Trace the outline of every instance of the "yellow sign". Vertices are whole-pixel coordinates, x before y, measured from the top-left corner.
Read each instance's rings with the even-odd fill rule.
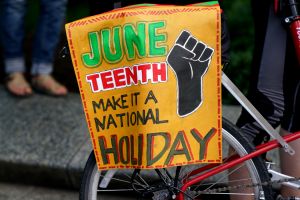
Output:
[[[221,77],[220,60],[221,56],[220,37],[220,9],[217,3],[182,6],[142,5],[120,9],[76,21],[65,25],[72,59],[97,162],[99,169],[126,168],[158,168],[189,164],[221,162]]]

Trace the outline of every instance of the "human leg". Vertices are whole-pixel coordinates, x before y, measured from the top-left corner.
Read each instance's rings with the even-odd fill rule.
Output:
[[[286,31],[282,25],[281,18],[275,15],[272,4],[271,2],[262,4],[260,0],[252,0],[252,4],[255,24],[255,44],[251,83],[250,86],[249,99],[259,111],[268,121],[273,127],[279,126],[284,110],[284,104],[283,83],[285,60],[286,38]],[[237,125],[241,128],[248,138],[258,144],[262,142],[265,132],[259,124],[244,110],[237,123]]]
[[[35,38],[34,44],[31,73],[33,77],[33,86],[49,94],[58,95],[58,96],[67,94],[67,89],[62,85],[55,80],[50,74],[52,73],[53,69],[54,54],[56,50],[57,45],[59,41],[60,35],[65,17],[66,6],[67,0],[54,0],[50,1],[46,0],[41,0],[41,4],[40,17],[38,22],[38,26]]]
[[[4,59],[5,73],[7,74],[6,85],[7,89],[14,95],[23,96],[28,95],[32,93],[31,87],[26,80],[23,74],[25,71],[25,64],[23,52],[24,26],[24,18],[26,10],[26,0],[17,0],[13,1],[9,0],[3,0],[2,3],[2,27],[1,42],[3,47]]]
[[[293,52],[290,52],[287,57],[287,63],[285,81],[286,84],[284,86],[286,94],[285,102],[286,106],[286,110],[282,122],[282,127],[281,132],[282,136],[293,133],[300,130],[300,77],[299,79],[300,70],[299,66],[292,64],[297,63],[296,58],[290,58],[294,56]],[[300,177],[300,140],[297,140],[289,143],[296,153],[292,156],[282,150],[280,152],[281,169],[284,174],[295,177]],[[283,185],[281,189],[281,194],[285,197],[289,197],[293,196],[300,197],[300,190],[289,188]]]
[[[300,140],[297,140],[290,143],[289,143],[292,148],[296,151],[296,154],[292,156],[287,153],[283,150],[281,148],[280,153],[281,169],[282,173],[286,174],[293,177],[300,177],[300,155],[299,157],[300,149]],[[282,186],[281,189],[281,193],[284,198],[293,196],[300,197],[300,190],[299,190],[284,186]],[[283,136],[288,134],[292,134],[288,131],[283,129],[281,129],[281,135]]]
[[[26,0],[17,0],[13,1],[9,0],[3,0],[2,5],[3,9],[2,16],[2,29],[1,40],[3,48],[5,67],[5,72],[9,74],[15,72],[25,72],[25,68],[23,50],[24,28],[24,18],[26,10]]]

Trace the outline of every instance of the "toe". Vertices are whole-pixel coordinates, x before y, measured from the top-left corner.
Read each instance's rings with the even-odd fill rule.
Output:
[[[66,87],[62,85],[58,82],[50,75],[39,75],[35,77],[34,77],[32,81],[33,85],[34,88],[41,92],[45,93],[49,95],[58,96],[63,96],[67,94],[68,92]]]
[[[7,80],[6,82],[6,86],[9,92],[14,95],[19,96],[26,96],[32,94],[32,90],[30,86],[22,73],[14,73],[9,75]]]

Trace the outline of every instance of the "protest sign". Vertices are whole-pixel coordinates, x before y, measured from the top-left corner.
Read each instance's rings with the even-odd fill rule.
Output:
[[[99,169],[126,168],[136,168],[147,169],[199,163],[214,163],[221,162],[222,153],[221,124],[221,82],[220,9],[217,3],[183,6],[141,5],[116,10],[76,21],[65,25],[73,64],[91,137],[96,158]]]

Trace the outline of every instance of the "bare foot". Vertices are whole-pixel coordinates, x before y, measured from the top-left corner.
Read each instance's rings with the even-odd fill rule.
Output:
[[[40,92],[50,95],[55,96],[63,96],[67,94],[68,92],[66,87],[62,85],[58,82],[50,75],[38,75],[32,78],[32,84],[33,88]]]
[[[6,87],[11,94],[18,96],[24,96],[22,97],[28,96],[32,94],[32,89],[22,73],[18,72],[16,72],[9,75],[8,76],[5,84],[6,86]]]

